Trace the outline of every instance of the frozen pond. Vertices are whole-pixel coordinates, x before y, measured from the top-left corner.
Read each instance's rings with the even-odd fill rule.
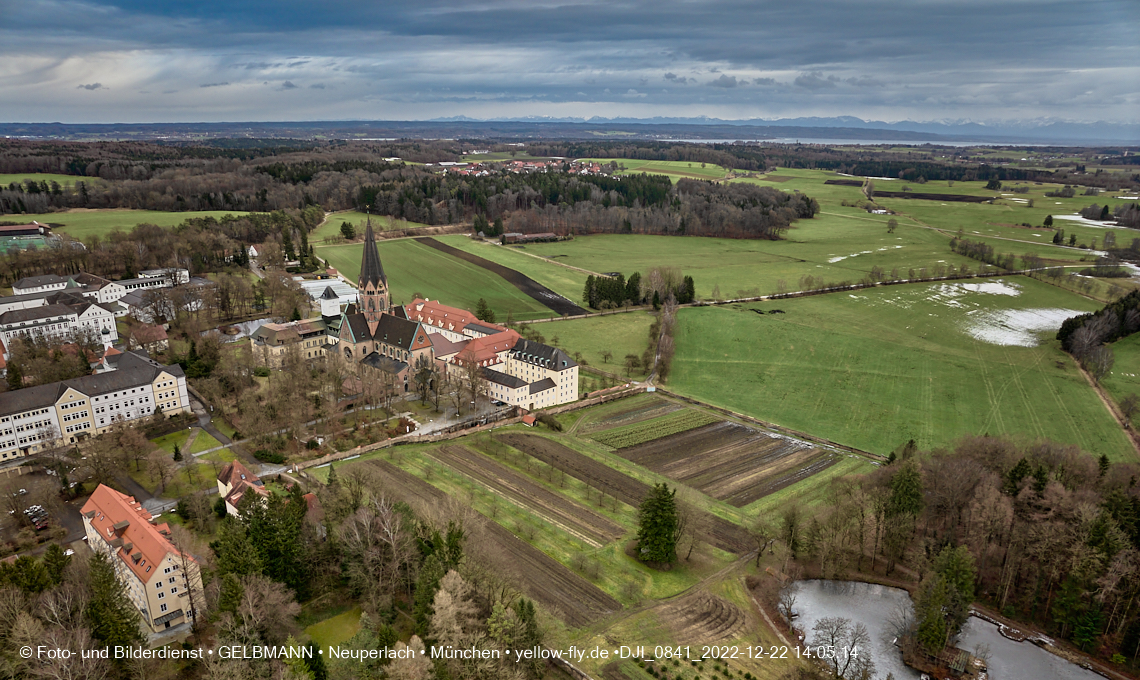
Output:
[[[892,644],[894,634],[890,623],[898,610],[912,611],[910,596],[905,590],[860,582],[812,580],[796,582],[795,624],[811,641],[813,625],[823,617],[841,617],[866,625],[871,638],[871,653],[875,668],[875,678],[883,679],[890,673],[898,680],[918,680],[919,673],[903,664],[900,653]],[[1001,635],[995,625],[972,616],[965,626],[957,646],[972,653],[988,647],[989,678],[993,680],[1103,680],[1101,676],[1062,659],[1028,642],[1016,642]]]

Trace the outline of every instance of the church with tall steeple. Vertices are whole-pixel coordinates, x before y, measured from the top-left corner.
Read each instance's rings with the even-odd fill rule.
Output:
[[[375,333],[382,314],[390,311],[391,299],[386,276],[378,252],[370,219],[366,226],[363,255],[358,284],[358,299],[359,311],[364,314],[371,332]]]

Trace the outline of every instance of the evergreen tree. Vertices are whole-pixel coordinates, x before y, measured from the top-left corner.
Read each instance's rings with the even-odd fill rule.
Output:
[[[1098,460],[1099,472],[1099,477],[1104,478],[1108,471],[1110,467],[1110,462],[1106,454],[1102,454]]]
[[[315,680],[315,677],[306,659],[301,656],[290,656],[286,655],[283,660],[284,665],[286,669],[284,680]],[[289,635],[284,644],[286,648],[295,648],[301,646],[293,635]]]
[[[290,233],[290,229],[287,228],[283,230],[282,245],[286,260],[292,260],[296,259],[293,242]]]
[[[236,612],[240,604],[241,599],[244,594],[244,589],[237,575],[233,573],[227,573],[222,577],[219,593],[218,610],[222,612]]]
[[[495,323],[495,314],[484,298],[478,298],[475,314],[478,319],[490,323]]]
[[[294,307],[292,313],[290,317],[290,321],[301,321],[301,315],[298,307]]]
[[[597,309],[597,281],[595,275],[589,275],[584,288],[583,301],[591,308]]]
[[[339,476],[337,475],[335,466],[330,465],[327,480],[327,486],[331,488],[335,487],[339,482]]]
[[[27,555],[18,557],[5,571],[5,580],[25,593],[32,594],[37,594],[49,589],[54,585],[48,571],[40,561]]]
[[[927,584],[920,593],[915,607],[918,626],[916,635],[918,641],[927,652],[934,654],[938,653],[945,647],[948,636],[946,621],[942,613],[948,602],[948,598],[945,580],[939,576],[929,578]]]
[[[640,558],[644,561],[658,563],[668,563],[676,560],[676,536],[677,514],[674,496],[676,492],[663,483],[655,485],[650,493],[642,502],[639,509],[639,526],[637,539]]]
[[[1007,473],[1005,482],[1002,489],[1005,494],[1012,496],[1016,496],[1019,490],[1021,482],[1032,473],[1032,469],[1027,459],[1023,458]]]
[[[238,576],[261,573],[262,569],[260,559],[256,550],[248,535],[245,527],[238,521],[232,517],[222,521],[219,527],[217,540],[209,544],[217,556],[217,570],[219,574],[233,574]],[[248,497],[256,494],[247,494]]]
[[[124,586],[116,577],[114,569],[107,556],[99,552],[95,552],[90,559],[87,585],[89,598],[85,611],[85,617],[93,638],[108,646],[135,646],[143,641],[140,631],[140,617],[138,611],[128,597]]]
[[[1051,227],[1053,224],[1053,219],[1052,215],[1047,215],[1043,221],[1043,225],[1047,227]]]
[[[173,450],[173,460],[179,462],[183,460],[183,455],[182,455],[180,446],[177,444],[175,444]]]
[[[502,235],[504,232],[504,227],[503,222],[501,217],[497,217],[493,224],[492,234],[496,236]]]
[[[328,672],[324,660],[323,655],[319,653],[317,648],[314,642],[310,641],[307,646],[309,650],[310,656],[304,659],[313,680],[328,680]]]
[[[299,601],[307,599],[309,588],[309,564],[304,558],[304,544],[301,538],[307,506],[299,485],[295,485],[287,497],[272,493],[267,499],[251,493],[244,494],[240,508],[241,522],[247,529],[249,542],[253,545],[264,575],[285,584],[295,592]]]
[[[14,363],[10,363],[7,369],[6,378],[8,389],[9,391],[16,390],[23,388],[23,383],[22,374],[18,364]]]
[[[629,300],[632,304],[640,304],[641,300],[640,282],[641,276],[639,272],[634,272],[626,282],[625,287],[625,299]]]
[[[350,240],[354,239],[356,234],[354,225],[349,222],[345,221],[341,224],[340,230],[343,236],[346,240]]]
[[[903,465],[891,480],[890,485],[891,494],[888,501],[887,512],[889,516],[909,515],[913,518],[920,514],[924,506],[923,489],[921,474],[916,464],[912,461]]]
[[[43,558],[43,564],[51,581],[55,586],[62,582],[64,572],[71,561],[71,557],[67,555],[61,546],[57,543],[52,543],[47,549]]]

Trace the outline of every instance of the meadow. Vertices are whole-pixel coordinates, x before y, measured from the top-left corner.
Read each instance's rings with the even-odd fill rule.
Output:
[[[505,320],[509,311],[517,321],[549,317],[554,313],[500,277],[482,268],[423,245],[411,239],[395,239],[378,242],[378,247],[381,260],[391,288],[393,304],[409,304],[416,294],[460,308],[474,310],[480,298],[484,298],[497,315],[497,320]],[[317,252],[350,281],[357,281],[363,244],[346,244],[319,248]]]
[[[912,437],[922,449],[949,445],[961,436],[985,433],[1051,439],[1120,461],[1137,457],[1121,429],[1052,336],[1065,314],[1095,310],[1097,303],[1023,276],[982,283],[904,285],[767,303],[686,309],[679,312],[674,366],[668,389],[775,423],[885,456]],[[756,314],[779,307],[784,314]]]
[[[437,240],[453,247],[513,269],[573,301],[579,302],[582,297],[588,274],[572,268],[558,265],[531,255],[512,246],[502,246],[496,241],[479,241],[463,235],[445,235],[433,237]]]
[[[532,325],[533,329],[542,334],[548,343],[558,337],[558,345],[573,355],[579,351],[589,366],[625,377],[624,358],[629,353],[640,357],[648,342],[648,330],[653,321],[651,313],[641,311],[612,315],[548,322]],[[639,368],[631,374],[632,379],[644,378],[645,371]],[[604,359],[602,354],[608,350],[612,355],[608,363]]]
[[[62,186],[72,186],[78,181],[86,182],[89,186],[95,183],[103,182],[100,178],[92,177],[86,177],[49,173],[22,173],[8,174],[0,173],[0,186],[6,187],[12,183],[23,183],[28,179],[38,182],[46,182],[50,185],[53,181]]]
[[[81,241],[89,241],[95,237],[104,238],[114,230],[129,231],[138,224],[152,224],[164,227],[174,227],[191,218],[212,217],[219,219],[227,215],[241,215],[246,213],[230,211],[196,211],[174,212],[121,209],[74,209],[62,212],[38,214],[0,215],[0,220],[27,223],[34,221],[52,226],[55,232],[66,234]]]
[[[717,180],[722,179],[732,171],[715,164],[703,164],[699,162],[646,160],[640,159],[625,159],[583,158],[579,161],[604,163],[617,162],[620,168],[618,174],[642,174],[665,175],[670,177],[674,183],[679,179],[686,178],[708,180]]]
[[[329,213],[323,223],[308,234],[310,243],[316,244],[329,239],[338,241],[343,238],[341,230],[342,223],[348,222],[354,225],[358,238],[362,238],[367,221],[371,221],[375,231],[399,230],[429,226],[424,224],[397,219],[389,216],[371,215],[353,210]]]
[[[1110,396],[1118,406],[1131,394],[1140,395],[1140,334],[1135,334],[1110,344],[1115,356],[1115,362],[1110,374],[1101,380],[1101,386]],[[1140,414],[1135,414],[1132,419],[1134,424],[1140,420]]]

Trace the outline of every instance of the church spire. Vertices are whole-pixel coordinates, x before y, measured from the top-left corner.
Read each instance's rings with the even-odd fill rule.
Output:
[[[366,283],[371,283],[375,286],[386,285],[386,277],[378,253],[371,223],[369,217],[366,227],[363,255],[359,281],[359,287],[363,289]]]
[[[370,332],[375,333],[382,314],[389,311],[390,299],[387,281],[379,256],[371,223],[369,218],[366,227],[364,247],[358,285],[358,299],[361,313],[365,316]]]

